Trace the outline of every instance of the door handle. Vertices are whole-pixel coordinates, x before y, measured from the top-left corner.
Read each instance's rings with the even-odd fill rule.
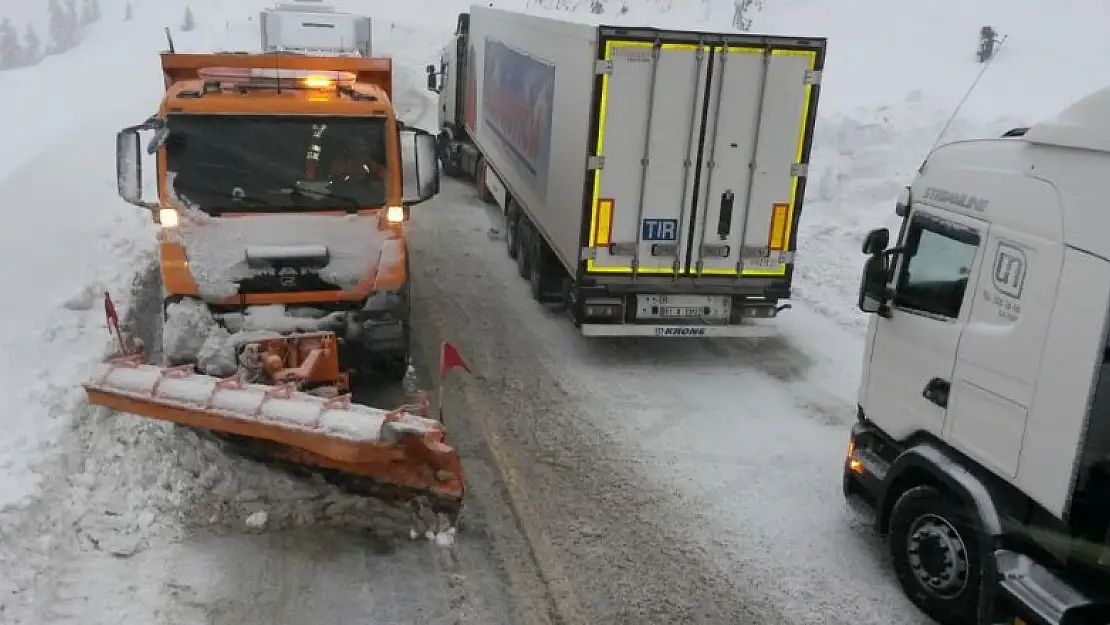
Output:
[[[728,238],[731,233],[735,196],[732,190],[729,189],[721,194],[720,201],[717,230],[718,236],[723,240]]]
[[[931,402],[943,408],[947,408],[949,398],[950,386],[950,381],[937,377],[933,377],[926,385],[923,391],[922,396]]]

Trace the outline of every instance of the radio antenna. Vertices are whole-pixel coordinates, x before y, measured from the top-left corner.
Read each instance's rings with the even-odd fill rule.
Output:
[[[919,170],[923,169],[928,156],[940,143],[948,129],[974,90],[980,80],[997,57],[997,52],[1001,50],[1009,35],[1004,35],[995,50],[995,54],[988,59],[961,99],[944,125],[926,155]]]
[[[273,53],[275,64],[275,76],[277,88],[277,92],[280,96],[281,92],[280,58],[277,50],[274,50]]]

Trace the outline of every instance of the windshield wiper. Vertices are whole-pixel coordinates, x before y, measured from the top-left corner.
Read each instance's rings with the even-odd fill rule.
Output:
[[[357,210],[361,204],[357,200],[348,196],[340,194],[337,194],[326,188],[331,184],[326,182],[318,183],[309,183],[297,181],[291,188],[283,188],[279,192],[295,198],[300,197],[310,197],[316,199],[326,198],[339,200],[345,202],[352,208]]]

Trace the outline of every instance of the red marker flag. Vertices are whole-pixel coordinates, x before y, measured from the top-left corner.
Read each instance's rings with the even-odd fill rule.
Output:
[[[114,333],[115,329],[118,328],[119,321],[117,313],[108,291],[104,292],[104,303],[106,319],[109,326],[109,330]]]
[[[456,348],[448,342],[443,341],[441,347],[440,362],[438,374],[438,381],[436,389],[436,399],[437,417],[442,423],[443,419],[443,383],[445,375],[452,368],[461,368],[474,376],[472,371]]]
[[[448,342],[442,341],[441,354],[439,372],[439,379],[442,380],[447,371],[456,367],[461,368],[469,373],[474,374],[471,370],[456,348]]]

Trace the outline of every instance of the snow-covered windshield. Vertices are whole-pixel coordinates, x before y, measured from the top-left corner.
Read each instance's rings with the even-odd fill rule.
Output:
[[[166,141],[167,171],[172,172],[173,190],[176,196],[206,213],[241,212],[306,211],[380,207],[385,203],[388,180],[385,118],[317,117],[257,115],[215,115],[175,114],[168,117],[169,136]]]

